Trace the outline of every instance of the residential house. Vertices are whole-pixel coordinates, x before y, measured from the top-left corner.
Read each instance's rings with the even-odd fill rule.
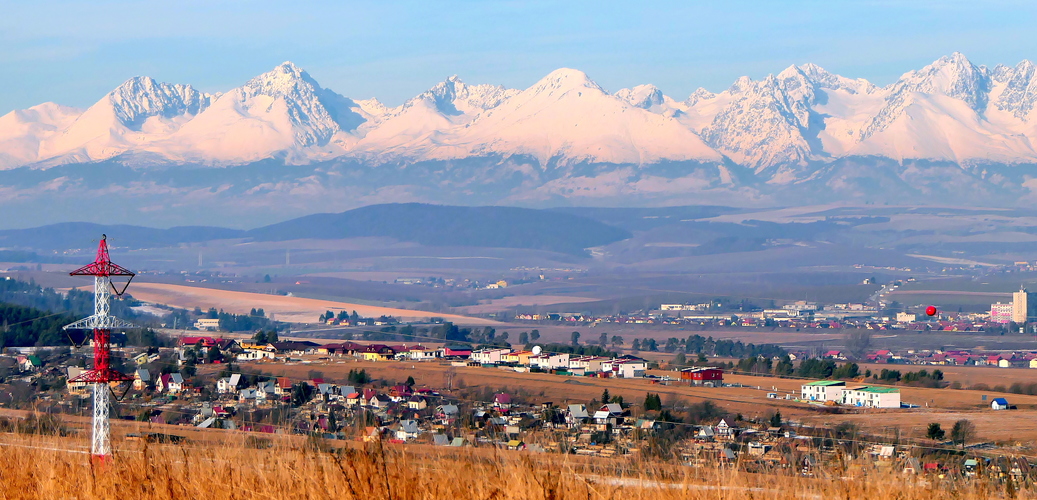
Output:
[[[696,435],[697,438],[703,440],[713,440],[716,436],[713,426],[705,425],[700,427]]]
[[[286,341],[284,342],[276,342],[269,345],[274,349],[274,351],[281,354],[296,355],[314,354],[320,346],[320,344],[310,341]]]
[[[895,388],[885,387],[866,386],[843,390],[841,400],[841,404],[856,406],[882,408],[900,408],[901,405],[899,389]]]
[[[623,423],[623,418],[626,413],[619,404],[615,403],[603,404],[594,414],[593,417],[595,423],[601,425],[605,424],[618,425]]]
[[[494,396],[494,406],[501,409],[506,409],[510,408],[512,403],[512,399],[510,395],[506,393],[499,393]]]
[[[268,381],[270,380],[257,383],[257,388],[256,397],[258,402],[273,401],[277,396],[277,385],[275,381]]]
[[[133,389],[140,391],[145,389],[152,381],[151,375],[148,369],[141,368],[136,370],[134,374]]]
[[[163,392],[171,394],[179,394],[184,388],[184,379],[181,373],[170,373],[161,375],[157,381],[156,389],[160,392]]]
[[[357,355],[363,359],[369,361],[385,361],[390,360],[395,356],[395,351],[388,346],[380,344],[372,344],[363,347],[357,351]]]
[[[199,318],[194,325],[197,330],[210,331],[216,331],[220,329],[219,319],[205,318]]]
[[[260,348],[259,347],[253,348],[244,348],[241,352],[236,355],[236,359],[240,361],[256,361],[266,359],[273,360],[276,356],[276,352],[272,347]]]
[[[226,394],[236,392],[241,379],[241,374],[232,374],[228,377],[220,378],[217,382],[217,392],[221,394]]]
[[[511,349],[501,348],[490,348],[488,349],[480,349],[471,353],[470,359],[484,365],[493,365],[500,364],[502,356],[511,352]]]
[[[647,361],[638,359],[619,359],[602,364],[603,371],[612,371],[614,375],[623,378],[639,378],[643,377],[647,369]]]
[[[428,406],[426,398],[419,395],[415,395],[410,397],[407,401],[408,409],[417,410],[423,410]]]
[[[87,371],[82,368],[74,366],[69,366],[67,369],[67,379],[66,386],[70,394],[86,394],[92,384],[83,380],[81,376]]]
[[[291,395],[292,383],[290,379],[286,377],[278,377],[275,384],[274,389],[274,395],[282,397]]]
[[[607,362],[608,358],[593,356],[579,356],[570,358],[569,365],[569,370],[575,374],[588,374],[592,373],[596,374],[601,372],[601,367],[603,362]]]
[[[437,407],[436,412],[436,418],[440,420],[444,424],[448,425],[457,419],[459,415],[459,408],[457,405],[449,404],[445,404]]]
[[[376,408],[386,408],[392,403],[392,399],[386,395],[381,394],[377,394],[367,399],[367,405]]]
[[[994,398],[991,404],[991,408],[994,410],[1005,410],[1009,409],[1009,404],[1005,398]]]
[[[411,388],[405,385],[396,385],[391,387],[388,394],[391,399],[396,402],[400,402],[405,401],[411,397],[412,393]]]
[[[542,354],[538,355],[533,355],[528,358],[529,362],[529,366],[532,368],[537,368],[545,371],[550,370],[550,360],[551,356],[548,354]]]
[[[320,397],[322,401],[327,402],[331,401],[337,392],[335,385],[328,383],[320,383],[316,385],[317,393],[318,397]]]
[[[396,438],[404,441],[417,438],[419,435],[420,429],[416,420],[401,420],[395,430]]]
[[[430,348],[418,345],[410,348],[406,353],[406,358],[415,361],[430,361],[438,359],[443,355],[442,350]]]
[[[18,367],[21,372],[34,372],[39,370],[43,363],[39,357],[34,354],[26,356],[20,355],[16,358]]]
[[[336,356],[353,355],[360,349],[364,347],[362,345],[352,342],[345,342],[341,343],[335,343],[323,345],[317,348],[317,353]]]
[[[257,389],[253,388],[246,388],[238,391],[239,396],[238,399],[240,403],[255,403],[257,400]]]
[[[808,401],[838,401],[842,398],[842,393],[846,385],[844,381],[833,381],[824,380],[807,383],[801,386],[801,398]]]
[[[471,356],[472,352],[471,348],[454,346],[446,346],[442,348],[442,357],[449,359],[467,359]]]
[[[137,355],[132,358],[135,364],[139,366],[143,365],[147,363],[155,361],[160,359],[160,354],[156,353],[149,354],[148,352],[144,352]]]
[[[721,419],[716,426],[714,431],[716,436],[727,437],[734,435],[734,430],[726,421],[726,419]]]
[[[585,405],[581,404],[569,404],[566,416],[566,423],[570,428],[579,426],[586,423],[590,418],[590,416]]]
[[[569,366],[570,354],[566,353],[557,353],[555,354],[550,354],[548,360],[548,368],[552,370],[568,370]]]
[[[534,354],[530,351],[524,350],[522,351],[510,352],[501,356],[501,361],[503,364],[523,366],[528,366],[530,363],[529,359]]]
[[[350,386],[340,386],[339,388],[340,396],[347,397],[351,394],[358,392],[355,386],[348,385]]]
[[[709,367],[693,367],[680,370],[680,379],[687,381],[692,385],[698,386],[719,387],[723,385],[723,370],[719,368]]]

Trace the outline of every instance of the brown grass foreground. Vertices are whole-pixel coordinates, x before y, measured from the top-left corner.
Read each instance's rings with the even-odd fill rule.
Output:
[[[151,499],[253,499],[310,498],[407,500],[412,499],[601,499],[620,498],[632,500],[705,499],[775,499],[808,498],[930,499],[949,495],[958,499],[998,498],[1014,495],[1024,499],[1033,493],[1022,488],[988,480],[956,481],[875,471],[854,477],[828,477],[806,478],[789,475],[767,475],[708,468],[695,468],[624,460],[589,462],[548,455],[477,449],[448,451],[418,446],[402,448],[371,444],[366,449],[348,448],[331,452],[305,448],[274,448],[259,450],[239,446],[213,447],[150,445],[121,449],[112,461],[98,465],[81,451],[79,439],[40,438],[24,439],[11,435],[0,436],[0,481],[2,498]]]

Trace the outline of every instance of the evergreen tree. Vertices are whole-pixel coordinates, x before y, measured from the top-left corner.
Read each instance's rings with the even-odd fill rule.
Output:
[[[942,429],[940,424],[936,422],[931,422],[928,426],[926,434],[927,438],[938,441],[943,440],[946,434],[944,430]]]
[[[611,398],[609,392],[607,388],[605,388],[602,394],[601,400],[602,404],[606,404],[610,402]]]

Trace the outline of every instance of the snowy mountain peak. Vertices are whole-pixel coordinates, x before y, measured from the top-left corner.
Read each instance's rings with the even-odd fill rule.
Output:
[[[561,68],[551,72],[531,87],[530,89],[537,93],[542,92],[567,91],[575,89],[584,88],[605,92],[600,86],[589,78],[587,74],[579,70],[568,68]]]
[[[737,94],[743,92],[753,84],[753,80],[747,76],[740,76],[726,91],[731,94]]]
[[[432,103],[439,112],[448,115],[455,115],[468,114],[495,107],[508,98],[518,93],[518,90],[508,89],[502,86],[489,84],[469,85],[465,84],[457,75],[453,75],[416,98],[408,102],[405,107],[413,105],[417,102],[424,101]]]
[[[996,74],[995,81],[1004,82],[1005,88],[998,97],[995,105],[999,110],[1010,112],[1017,118],[1024,121],[1028,121],[1029,115],[1037,100],[1037,78],[1035,78],[1035,65],[1028,60],[1023,60],[1015,67],[998,66],[992,71]]]
[[[689,96],[685,103],[688,107],[696,105],[700,101],[712,99],[716,97],[716,94],[713,93],[702,87],[700,87],[691,94]]]
[[[965,101],[977,112],[982,112],[986,103],[986,94],[989,90],[989,77],[985,69],[972,64],[963,54],[956,52],[949,56],[945,56],[920,70],[911,72],[902,77],[900,81],[894,85],[897,91],[904,91],[926,93],[939,93]]]
[[[896,82],[886,88],[887,95],[885,105],[862,129],[860,140],[865,140],[889,127],[904,114],[907,109],[916,103],[942,97],[946,97],[964,102],[972,112],[981,115],[986,111],[992,80],[986,68],[973,65],[962,53],[956,52],[949,56],[945,56],[919,70],[907,72]]]
[[[292,63],[286,61],[273,69],[249,80],[240,88],[252,95],[266,95],[274,97],[296,95],[302,93],[315,93],[321,86],[303,70]]]
[[[644,109],[650,109],[654,106],[662,105],[665,101],[662,91],[654,85],[646,84],[636,86],[631,89],[622,89],[616,92],[615,96],[627,102],[633,106]]]
[[[189,85],[161,83],[150,77],[135,77],[128,80],[108,94],[107,99],[111,105],[117,119],[129,129],[139,131],[146,120],[151,117],[158,117],[171,119],[180,116],[193,116],[202,112],[211,104],[213,96],[198,91]]]

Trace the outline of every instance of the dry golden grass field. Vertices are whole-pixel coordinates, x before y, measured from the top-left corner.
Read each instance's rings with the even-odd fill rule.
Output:
[[[81,439],[4,435],[0,435],[0,482],[4,499],[221,499],[385,499],[389,500],[434,499],[505,499],[526,500],[603,499],[658,500],[683,499],[884,499],[919,500],[947,496],[964,500],[1011,497],[1029,498],[1035,493],[1027,482],[1009,483],[986,479],[963,480],[925,476],[906,476],[894,472],[855,468],[853,462],[829,471],[817,470],[814,477],[797,477],[792,470],[771,474],[753,474],[734,469],[686,467],[628,458],[591,462],[566,456],[478,449],[445,451],[429,447],[374,444],[333,449],[284,442],[269,449],[254,449],[232,444],[217,446],[124,443],[109,462],[97,463],[76,447]]]

